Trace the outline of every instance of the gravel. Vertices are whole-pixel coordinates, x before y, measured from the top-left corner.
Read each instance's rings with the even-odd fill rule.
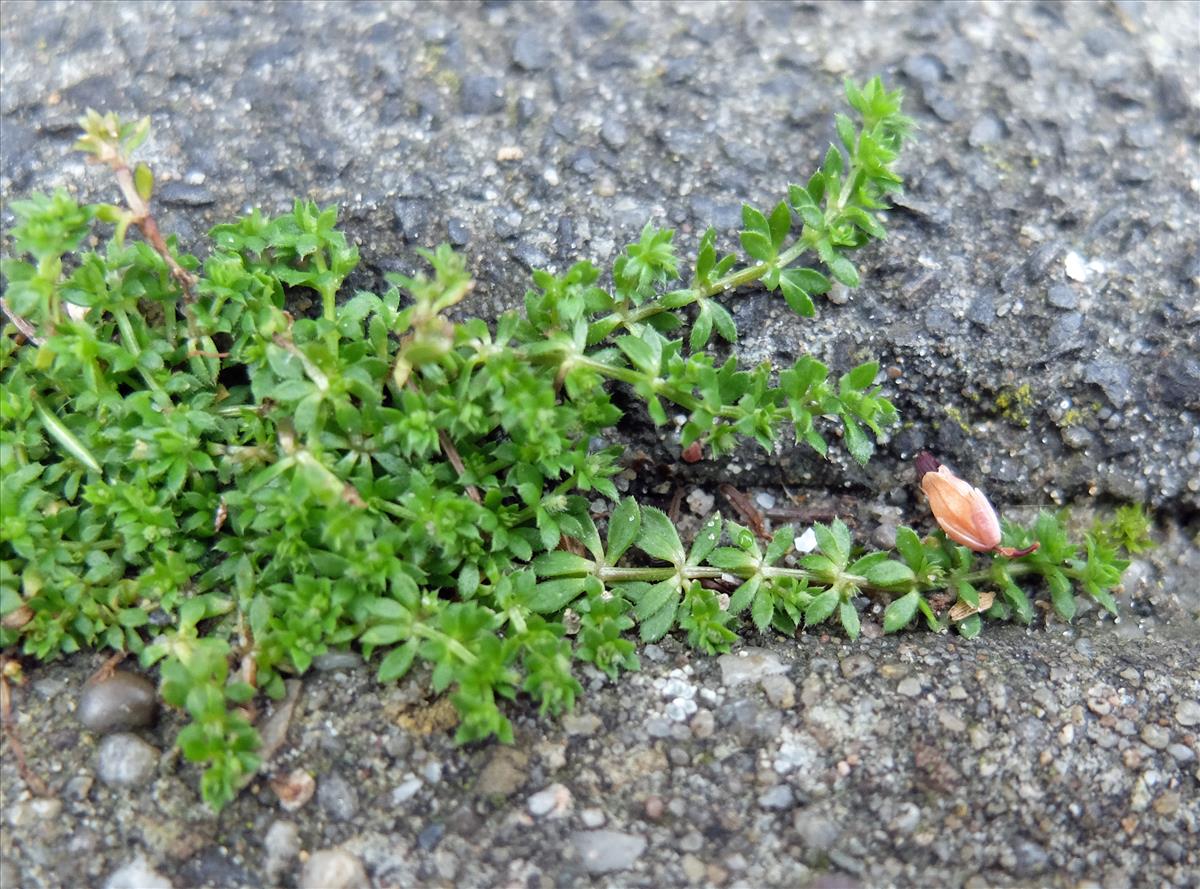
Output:
[[[386,272],[413,273],[418,248],[448,239],[463,251],[478,281],[465,310],[490,317],[521,303],[530,266],[611,261],[649,218],[675,228],[685,275],[699,235],[712,223],[722,250],[735,247],[742,200],[770,207],[823,153],[840,78],[878,73],[904,87],[921,136],[903,160],[909,190],[888,215],[889,238],[858,255],[864,286],[832,294],[815,319],[796,319],[774,295],[752,290],[733,301],[742,361],[781,364],[810,353],[840,371],[875,356],[889,369],[883,385],[905,420],[866,469],[792,448],[683,465],[676,440],[631,410],[627,446],[647,455],[646,476],[683,487],[691,522],[724,505],[715,485],[732,481],[754,499],[856,518],[862,534],[925,516],[902,467],[925,447],[986,487],[1007,518],[1030,518],[1036,505],[1069,506],[1084,530],[1092,502],[1148,501],[1157,509],[1161,549],[1137,558],[1120,599],[1120,624],[1083,610],[1073,625],[989,626],[975,642],[918,632],[882,637],[875,603],[865,605],[861,640],[802,630],[795,639],[746,631],[734,654],[707,659],[671,638],[640,650],[643,670],[616,683],[586,669],[577,712],[557,722],[520,699],[507,705],[517,744],[455,746],[423,672],[382,688],[359,658],[325,657],[271,734],[276,756],[219,819],[200,805],[197,767],[168,754],[183,720],[170,710],[128,723],[123,704],[96,706],[84,684],[99,664],[87,655],[28,670],[34,682],[13,688],[13,710],[30,768],[50,784],[51,800],[33,798],[5,741],[0,773],[8,829],[0,832],[0,883],[6,886],[560,886],[651,887],[1086,886],[1197,889],[1200,563],[1196,519],[1200,505],[1200,263],[1196,258],[1199,64],[1194,9],[1185,4],[277,4],[46,4],[0,23],[0,194],[8,201],[62,185],[86,200],[111,200],[110,183],[69,153],[74,119],[87,107],[153,116],[145,157],[156,173],[162,227],[193,246],[207,228],[253,205],[279,213],[299,194],[340,206],[345,229],[364,257],[348,289],[383,289]],[[316,775],[318,800],[287,814],[270,779]]]

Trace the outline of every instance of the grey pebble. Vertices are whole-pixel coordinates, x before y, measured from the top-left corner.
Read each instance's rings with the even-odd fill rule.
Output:
[[[397,228],[407,242],[411,243],[420,241],[424,235],[429,223],[428,201],[418,198],[405,198],[396,201],[393,207],[394,220]]]
[[[135,859],[110,875],[108,879],[104,884],[104,889],[174,889],[173,883],[168,879],[157,872],[143,855],[138,855]]]
[[[317,792],[318,803],[332,819],[349,822],[357,812],[359,803],[357,790],[338,772],[334,772],[319,780]]]
[[[1086,337],[1081,335],[1083,331],[1083,315],[1078,312],[1071,312],[1056,319],[1051,326],[1048,337],[1049,354],[1054,357],[1065,355],[1071,352],[1084,348]]]
[[[565,811],[570,806],[572,795],[567,787],[559,783],[555,783],[538,792],[531,795],[527,801],[527,808],[536,818]]]
[[[745,648],[735,653],[721,655],[718,660],[722,675],[722,682],[725,686],[732,687],[748,682],[757,682],[768,676],[786,673],[787,669],[774,654],[764,649]]]
[[[792,788],[786,784],[779,784],[772,787],[759,796],[758,803],[761,808],[770,810],[783,811],[791,808],[795,805],[796,801]]]
[[[760,684],[771,704],[780,709],[789,709],[795,706],[795,684],[785,676],[779,675],[771,675],[762,679]]]
[[[1132,395],[1130,387],[1131,381],[1131,372],[1128,366],[1107,358],[1103,358],[1089,363],[1084,369],[1084,381],[1099,387],[1114,407],[1121,407],[1129,401]],[[1196,722],[1200,724],[1200,704],[1193,704],[1197,708]]]
[[[865,655],[857,654],[840,659],[840,668],[843,676],[848,679],[853,679],[871,673],[874,669],[874,665],[871,659]]]
[[[445,833],[446,829],[445,825],[440,822],[432,822],[425,827],[418,835],[417,840],[419,846],[426,851],[430,851],[436,848],[441,841]]]
[[[512,60],[516,66],[526,71],[538,71],[547,67],[553,59],[546,36],[532,29],[528,29],[520,32],[514,40],[512,51]]]
[[[837,823],[826,816],[817,812],[802,810],[796,813],[793,818],[793,827],[803,843],[808,849],[823,852],[831,848],[841,835],[841,829]]]
[[[400,805],[406,802],[418,793],[423,785],[421,780],[413,776],[405,780],[392,791],[391,800],[393,805]]]
[[[1194,726],[1200,724],[1200,702],[1193,700],[1184,700],[1176,706],[1175,714],[1175,718],[1178,723],[1184,726]]]
[[[646,720],[644,726],[647,735],[653,738],[664,738],[669,736],[671,732],[671,721],[657,715]]]
[[[600,137],[607,146],[614,151],[618,151],[628,143],[629,137],[628,131],[625,125],[619,118],[611,117],[606,117],[601,125]]]
[[[62,804],[61,800],[50,798],[45,799],[35,798],[30,800],[19,801],[7,806],[6,817],[9,824],[14,830],[32,829],[38,822],[52,821],[60,816],[62,809]]]
[[[605,822],[606,818],[604,813],[600,808],[586,808],[580,812],[580,819],[585,827],[594,829],[602,826]]]
[[[1193,761],[1196,757],[1195,752],[1186,745],[1179,743],[1169,745],[1167,751],[1177,762],[1186,763]]]
[[[978,148],[993,144],[1005,138],[1007,134],[1007,129],[1003,122],[994,114],[988,112],[981,116],[973,125],[968,136],[968,143],[973,148]]]
[[[365,889],[370,885],[362,863],[356,856],[339,849],[324,849],[313,853],[305,864],[299,884],[300,889]]]
[[[1144,726],[1140,734],[1141,739],[1149,746],[1155,749],[1160,750],[1166,749],[1170,741],[1170,732],[1164,728],[1154,723],[1149,723]]]
[[[922,683],[917,677],[908,677],[900,681],[897,687],[897,692],[902,695],[909,697],[916,697],[922,692]]]
[[[1047,293],[1047,303],[1052,307],[1060,309],[1075,309],[1078,305],[1079,299],[1078,295],[1074,289],[1068,285],[1064,284],[1058,284],[1051,287]]]
[[[923,53],[906,57],[902,65],[902,71],[908,77],[919,83],[936,83],[946,77],[946,67],[939,57],[930,53]]]
[[[100,743],[97,753],[97,774],[106,785],[121,787],[137,787],[146,784],[153,774],[158,763],[159,751],[134,734],[122,732],[106,736]]]
[[[567,734],[574,736],[591,736],[602,727],[602,722],[598,716],[592,713],[585,714],[569,714],[563,717],[562,725]]]
[[[263,842],[263,846],[266,857],[264,868],[269,878],[275,880],[287,873],[301,850],[301,842],[298,830],[294,823],[284,820],[275,820],[270,824]]]
[[[460,248],[466,246],[470,243],[471,235],[470,231],[465,221],[457,217],[451,217],[447,222],[447,232],[449,241],[452,246]]]
[[[154,685],[143,676],[126,671],[116,671],[107,679],[86,686],[80,698],[76,714],[77,718],[86,728],[99,733],[129,730],[149,725],[153,721],[157,705],[157,693]]]
[[[441,781],[443,773],[443,765],[439,762],[434,760],[425,764],[421,773],[426,783],[433,785]]]
[[[643,836],[625,832],[610,830],[590,830],[571,833],[571,842],[589,873],[602,874],[629,869],[643,853],[647,844]]]
[[[169,206],[192,207],[204,207],[216,203],[216,198],[211,190],[204,186],[190,184],[179,181],[172,181],[164,184],[155,190],[154,198]]]

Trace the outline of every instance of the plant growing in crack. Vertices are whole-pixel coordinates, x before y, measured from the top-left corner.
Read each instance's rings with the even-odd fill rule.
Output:
[[[838,115],[837,137],[817,172],[768,212],[743,208],[742,256],[718,253],[715,231],[705,232],[685,287],[671,232],[648,226],[613,264],[609,287],[591,262],[534,274],[523,312],[455,322],[445,315],[473,286],[464,260],[445,246],[424,254],[432,273],[391,279],[387,292],[339,295],[359,256],[336,227],[336,210],[298,201],[290,214],[268,219],[257,212],[211,230],[212,251],[202,264],[161,234],[150,210],[154,176],[130,156],[149,128],[89,113],[79,147],[114,172],[125,203],[81,206],[64,192],[14,203],[13,256],[3,261],[5,329],[0,341],[0,647],[41,661],[88,648],[130,652],[160,669],[162,697],[192,719],[177,741],[187,759],[203,764],[202,795],[215,809],[227,804],[260,767],[251,701],[259,692],[275,697],[322,652],[357,645],[389,683],[424,663],[434,692],[453,695],[460,741],[513,737],[501,700],[524,692],[551,715],[569,709],[581,691],[575,664],[588,663],[614,677],[639,666],[631,631],[650,641],[678,628],[704,652],[729,648],[747,611],[756,630],[789,633],[833,620],[857,637],[864,602],[881,602],[885,631],[898,631],[921,614],[929,627],[975,636],[987,617],[1032,619],[1025,582],[1043,577],[1059,615],[1071,619],[1076,585],[1110,609],[1124,563],[1117,549],[1136,550],[1146,531],[1140,511],[1087,536],[1083,549],[1067,540],[1062,517],[1044,513],[1030,530],[1003,524],[989,554],[902,527],[893,553],[858,548],[841,520],[814,526],[815,551],[796,552],[794,528],[781,528],[766,540],[715,513],[688,547],[665,514],[618,493],[619,448],[594,444],[620,423],[615,383],[638,395],[655,424],[683,411],[682,443],[690,459],[726,453],[743,437],[774,451],[785,435],[825,456],[832,434],[862,463],[897,419],[871,360],[838,374],[809,355],[784,369],[717,360],[707,347],[713,333],[732,343],[738,335],[726,299],[751,285],[778,292],[803,317],[833,280],[858,285],[853,251],[885,234],[879,211],[902,182],[894,167],[910,128],[899,99],[876,79],[846,92],[857,121]],[[308,290],[321,296],[318,317],[296,317],[286,309],[288,293]],[[113,226],[96,250],[82,247],[99,225]]]

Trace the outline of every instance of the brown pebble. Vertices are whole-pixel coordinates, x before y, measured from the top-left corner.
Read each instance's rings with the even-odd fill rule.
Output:
[[[664,810],[664,805],[660,796],[651,796],[646,799],[644,806],[645,816],[652,821],[657,821],[662,817]]]
[[[108,678],[86,686],[80,698],[75,717],[87,728],[98,733],[126,731],[146,726],[153,722],[157,705],[157,693],[154,685],[146,678],[138,674],[123,670],[114,672]]]

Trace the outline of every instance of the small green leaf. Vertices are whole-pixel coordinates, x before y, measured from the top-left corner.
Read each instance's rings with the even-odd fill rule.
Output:
[[[879,371],[879,364],[875,361],[868,361],[857,366],[846,374],[844,378],[848,387],[854,390],[865,390],[873,383]]]
[[[776,255],[768,235],[761,234],[757,232],[743,231],[739,237],[742,247],[749,256],[762,262],[770,262]]]
[[[388,653],[380,664],[377,675],[377,680],[382,683],[392,682],[401,678],[406,674],[410,668],[417,650],[417,646],[412,640],[394,649]]]
[[[380,624],[369,628],[360,636],[360,642],[364,645],[378,646],[385,645],[391,645],[404,639],[407,634],[407,628],[399,624]]]
[[[814,523],[813,528],[820,551],[838,567],[845,567],[849,558],[851,543],[848,527],[839,519],[835,519],[832,524],[828,526],[821,523]]]
[[[830,589],[815,597],[805,609],[805,625],[811,626],[822,622],[831,616],[840,603],[840,596],[836,590]]]
[[[825,260],[833,277],[848,287],[857,287],[860,283],[859,273],[852,262],[839,253],[833,253]]]
[[[915,579],[914,571],[905,564],[891,560],[878,563],[867,570],[865,576],[868,583],[873,586],[885,588],[902,587],[912,583]]]
[[[791,226],[791,213],[786,202],[780,201],[774,209],[768,221],[771,242],[776,254],[780,250],[785,242]]]
[[[874,444],[861,427],[857,420],[848,415],[843,415],[844,441],[847,450],[854,459],[861,465],[866,465],[874,451]]]
[[[643,507],[641,511],[641,530],[637,543],[638,547],[652,557],[680,566],[684,564],[686,555],[675,526],[663,512],[653,507]]]
[[[135,189],[142,201],[147,202],[151,199],[154,184],[153,175],[149,167],[144,163],[138,163],[134,171],[134,175]]]
[[[533,595],[528,604],[530,610],[542,614],[556,613],[560,611],[577,598],[584,589],[587,579],[582,577],[570,577],[550,580],[537,584]]]
[[[574,553],[560,550],[541,554],[533,560],[532,566],[539,578],[548,578],[566,575],[584,575],[589,574],[594,570],[595,566],[593,562]]]
[[[780,275],[780,288],[789,307],[799,315],[803,317],[813,317],[815,313],[815,307],[809,294],[797,281],[796,270],[785,270]]]
[[[638,536],[641,526],[641,515],[637,501],[630,496],[621,501],[611,515],[608,522],[606,559],[608,564],[615,566],[621,557]]]
[[[860,631],[860,621],[858,613],[856,609],[852,603],[848,601],[841,601],[839,608],[839,614],[842,625],[848,636],[852,641],[857,639]]]
[[[770,625],[774,615],[774,598],[766,587],[759,589],[753,600],[751,615],[753,621],[759,632],[765,632]]]
[[[642,642],[654,642],[659,640],[671,629],[674,624],[679,602],[677,596],[649,618],[639,623],[639,634]]]
[[[730,547],[720,547],[708,555],[708,563],[714,567],[729,571],[736,571],[758,567],[758,560],[752,555],[742,550]]]
[[[926,560],[925,550],[918,535],[910,527],[901,526],[897,529],[896,538],[896,548],[907,564],[914,572],[919,571],[924,567]]]
[[[1047,584],[1050,590],[1052,602],[1056,611],[1063,620],[1070,622],[1076,614],[1076,605],[1071,582],[1062,571],[1055,569],[1046,574]]]
[[[677,583],[672,579],[653,584],[642,595],[634,607],[634,612],[639,621],[645,621],[665,607],[672,598],[677,599],[679,590]]]
[[[723,521],[720,512],[714,512],[696,534],[687,558],[687,565],[694,566],[702,564],[714,550],[721,537]]]
[[[840,140],[847,150],[853,153],[855,149],[855,144],[857,140],[857,130],[850,118],[843,114],[839,113],[835,115],[835,123],[837,132]]]
[[[982,621],[979,614],[973,614],[957,624],[957,629],[960,635],[967,639],[974,639],[980,634],[982,627]]]
[[[890,603],[885,610],[884,619],[884,633],[893,633],[907,626],[912,620],[916,612],[920,598],[920,594],[914,590]]]

